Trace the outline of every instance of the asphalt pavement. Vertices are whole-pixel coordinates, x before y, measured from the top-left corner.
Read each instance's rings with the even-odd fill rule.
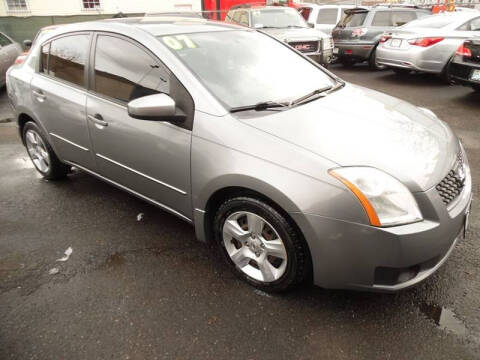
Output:
[[[415,288],[391,295],[385,294],[326,290],[308,286],[287,294],[271,295],[255,290],[237,279],[222,262],[214,249],[195,240],[193,228],[180,220],[84,173],[74,171],[65,182],[47,182],[37,175],[18,137],[14,123],[4,121],[10,116],[4,90],[0,96],[0,177],[0,359],[336,359],[480,359],[480,201],[474,201],[468,237],[458,244],[449,260],[435,275]],[[348,81],[396,96],[432,110],[450,125],[464,143],[471,163],[474,182],[474,195],[478,200],[480,173],[480,95],[465,87],[444,85],[437,77],[426,75],[398,76],[389,71],[373,72],[361,65],[348,70],[334,65],[331,70]],[[70,246],[72,251],[67,261],[58,261]],[[319,121],[336,121],[322,118],[319,113]]]

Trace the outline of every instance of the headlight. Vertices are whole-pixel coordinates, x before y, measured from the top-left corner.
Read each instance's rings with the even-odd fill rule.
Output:
[[[371,225],[378,226],[389,226],[410,223],[422,220],[422,216],[417,203],[410,191],[398,180],[384,172],[375,168],[367,167],[346,167],[329,170],[329,173],[342,182],[358,199],[364,208],[369,218]]]

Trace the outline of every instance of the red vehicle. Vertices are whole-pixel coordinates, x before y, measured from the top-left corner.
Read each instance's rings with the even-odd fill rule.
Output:
[[[263,0],[259,1],[245,0],[202,0],[202,11],[210,12],[209,18],[223,21],[227,12],[231,7],[244,4],[253,4],[261,6],[272,5],[276,5],[293,7],[297,7],[296,0]]]

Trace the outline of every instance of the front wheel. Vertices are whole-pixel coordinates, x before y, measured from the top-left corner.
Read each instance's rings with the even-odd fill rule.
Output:
[[[219,207],[214,220],[214,228],[216,241],[221,251],[235,274],[250,284],[264,291],[275,292],[288,290],[303,282],[310,272],[310,257],[307,245],[287,219],[274,208],[262,201],[249,197],[236,197],[226,201]]]
[[[55,180],[65,178],[67,175],[70,167],[60,162],[60,161],[54,152],[40,128],[33,122],[27,122],[23,129],[23,140],[30,158],[38,172],[45,178],[49,180]]]

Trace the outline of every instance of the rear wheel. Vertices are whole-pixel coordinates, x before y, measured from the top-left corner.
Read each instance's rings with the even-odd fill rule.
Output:
[[[49,180],[55,180],[65,178],[70,168],[70,167],[60,162],[60,161],[49,144],[47,139],[39,127],[33,122],[28,122],[24,125],[23,132],[23,139],[29,155],[34,165],[43,177]]]
[[[303,239],[285,217],[267,203],[251,197],[236,197],[226,201],[219,207],[214,220],[214,227],[216,242],[235,274],[250,284],[265,291],[275,292],[288,290],[304,281],[310,272],[310,257],[307,246]]]
[[[370,56],[369,61],[369,67],[373,70],[382,70],[386,69],[386,66],[378,63],[376,57],[376,48],[375,48]]]

